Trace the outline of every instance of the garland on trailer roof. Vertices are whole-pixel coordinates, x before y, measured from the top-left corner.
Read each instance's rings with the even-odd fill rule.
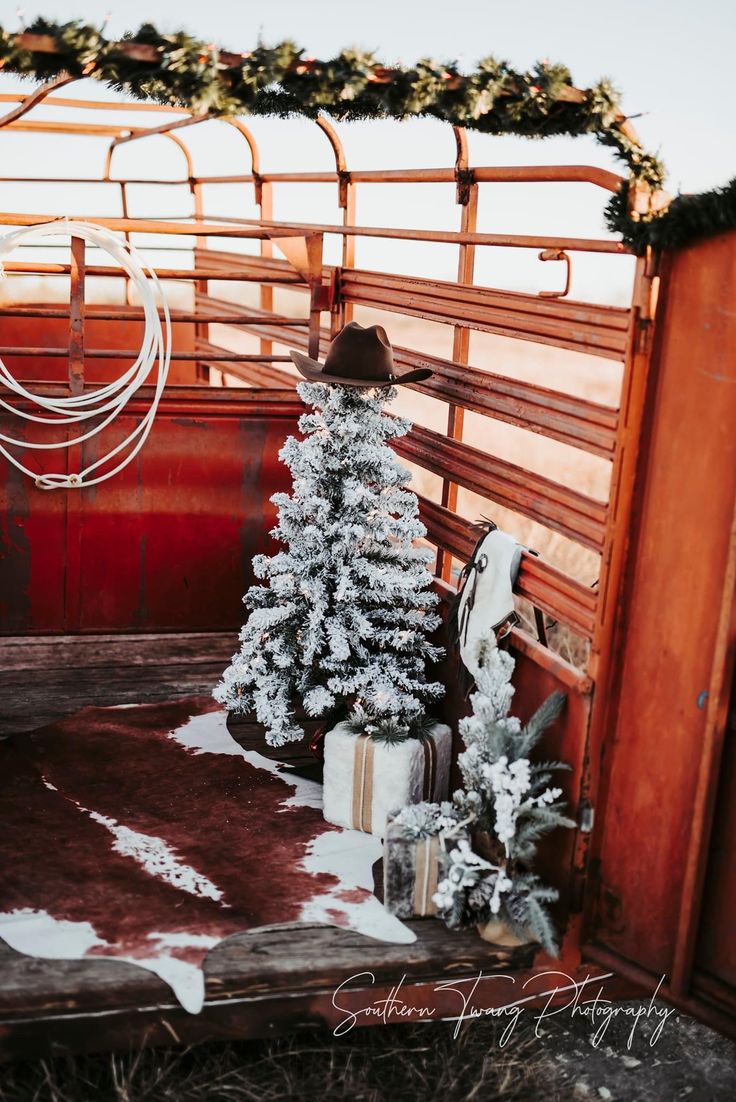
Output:
[[[730,182],[719,188],[692,195],[681,194],[673,199],[663,216],[643,221],[633,221],[627,214],[627,184],[611,199],[606,211],[606,220],[611,231],[622,234],[624,243],[638,255],[643,255],[648,246],[656,250],[680,248],[702,238],[736,229],[736,176]]]
[[[529,72],[516,71],[506,62],[488,56],[472,73],[461,73],[457,65],[424,59],[411,66],[386,67],[371,53],[348,48],[326,62],[304,56],[304,51],[288,40],[271,47],[259,45],[247,54],[229,54],[182,31],[165,35],[148,23],[119,41],[107,40],[99,28],[76,20],[61,24],[40,17],[18,34],[0,28],[0,68],[48,79],[67,72],[75,76],[91,76],[132,95],[170,105],[183,105],[198,113],[227,114],[304,115],[312,117],[323,111],[338,119],[431,117],[483,132],[531,137],[591,134],[614,151],[635,179],[657,189],[664,180],[664,167],[656,156],[644,152],[620,107],[619,94],[606,79],[585,91],[576,89],[566,66],[541,60]],[[50,40],[33,42],[30,35]]]
[[[271,47],[260,44],[246,54],[227,53],[182,31],[163,35],[149,22],[117,41],[106,38],[101,28],[77,20],[61,23],[39,17],[17,34],[0,28],[0,68],[46,80],[66,74],[96,78],[128,95],[215,116],[241,114],[311,117],[323,112],[339,120],[428,117],[485,133],[538,138],[589,134],[611,149],[628,170],[629,180],[606,208],[607,223],[635,252],[676,245],[736,224],[736,190],[733,185],[701,196],[679,196],[667,211],[657,199],[666,174],[660,158],[644,150],[621,108],[619,94],[606,79],[584,91],[576,88],[566,66],[541,60],[529,71],[516,71],[506,62],[487,56],[472,73],[462,73],[456,64],[423,59],[412,66],[385,66],[372,53],[348,48],[326,62],[305,56],[304,51],[288,40]]]

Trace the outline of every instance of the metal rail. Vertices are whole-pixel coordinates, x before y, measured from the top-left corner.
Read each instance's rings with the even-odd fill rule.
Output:
[[[405,455],[442,478],[441,501],[422,505],[432,540],[438,548],[438,573],[449,580],[454,560],[468,551],[468,525],[456,515],[458,487],[463,486],[600,552],[604,544],[607,505],[494,457],[463,442],[464,410],[495,418],[610,460],[615,456],[619,411],[594,402],[489,372],[471,363],[470,334],[474,329],[623,362],[629,352],[631,311],[478,287],[473,283],[477,248],[511,248],[621,255],[627,250],[614,240],[477,232],[479,188],[486,185],[564,183],[617,192],[622,177],[605,169],[587,165],[470,166],[465,132],[454,127],[457,156],[453,167],[351,170],[335,127],[324,117],[315,122],[333,150],[334,170],[323,172],[268,172],[261,169],[257,142],[239,119],[220,122],[237,130],[247,147],[245,171],[199,175],[182,134],[210,117],[154,104],[107,103],[59,96],[50,89],[37,101],[54,108],[156,114],[155,125],[27,119],[33,104],[25,97],[1,94],[0,101],[19,105],[6,130],[86,135],[110,140],[102,180],[59,173],[55,181],[118,186],[124,217],[92,220],[126,235],[145,234],[147,239],[195,238],[193,268],[157,268],[160,278],[195,284],[195,309],[174,312],[172,320],[195,325],[195,350],[182,350],[178,359],[196,362],[205,379],[210,365],[253,386],[294,388],[295,378],[280,367],[289,357],[274,354],[275,345],[324,351],[331,335],[361,307],[416,317],[453,328],[452,356],[446,359],[398,347],[395,360],[402,369],[430,363],[435,374],[414,389],[447,403],[446,434],[419,428],[398,445]],[[358,185],[422,185],[430,183],[453,184],[460,224],[456,231],[412,230],[360,225],[355,214]],[[459,250],[456,281],[429,280],[361,270],[355,264],[356,241],[367,238],[448,244]],[[588,638],[593,632],[597,596],[570,579],[563,581],[530,564],[522,581],[538,604]],[[117,147],[157,135],[175,142],[186,162],[186,176],[174,179],[111,176],[112,158]],[[274,219],[273,194],[276,186],[334,183],[341,222],[313,223]],[[153,184],[190,189],[194,214],[186,219],[128,218],[128,187]],[[229,184],[252,186],[260,215],[255,219],[206,214],[203,188]],[[232,352],[210,340],[210,324],[230,325],[259,339],[260,355]],[[224,301],[209,293],[211,281],[258,285],[259,309]],[[274,289],[280,286],[310,294],[309,317],[296,319],[274,310]],[[73,275],[73,264],[15,261],[4,266],[10,276]],[[0,308],[0,318],[73,318],[75,302],[69,310],[21,304]],[[208,241],[233,237],[259,240],[261,256],[230,253]],[[140,317],[131,307],[89,308],[85,320],[120,322]],[[320,241],[325,233],[341,238],[341,261],[337,268],[322,266]],[[119,270],[85,263],[82,282],[89,277],[122,278]],[[6,225],[31,225],[54,216],[7,214],[0,219]],[[123,349],[84,349],[84,357],[103,361],[130,354]],[[25,351],[61,359],[68,351],[56,346]],[[316,239],[320,244],[320,263],[306,255]],[[2,181],[47,182],[19,175],[1,177]],[[320,314],[329,310],[329,327],[320,326]],[[273,256],[275,245],[285,253],[284,261]]]

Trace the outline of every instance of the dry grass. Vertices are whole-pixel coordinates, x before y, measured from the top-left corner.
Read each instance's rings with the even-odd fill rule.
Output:
[[[510,1102],[543,1098],[550,1102],[569,1097],[552,1086],[554,1067],[550,1057],[523,1039],[506,1049],[498,1049],[494,1023],[481,1023],[453,1039],[451,1026],[399,1026],[361,1030],[339,1041],[324,1033],[270,1041],[230,1043],[178,1051],[143,1050],[134,1054],[79,1057],[6,1067],[0,1074],[0,1102],[254,1102],[342,1102],[380,1102],[385,1099],[421,1099],[425,1102],[500,1099]]]
[[[657,1039],[658,1017],[642,1019],[631,1037],[631,1017],[615,1016],[598,1046],[591,1043],[592,1026],[585,1017],[549,1017],[537,1036],[531,1022],[522,1024],[503,1047],[499,1045],[506,1022],[488,1018],[466,1023],[455,1040],[453,1023],[381,1026],[356,1030],[340,1040],[317,1028],[278,1040],[213,1044],[187,1050],[144,1050],[129,1054],[70,1057],[0,1068],[0,1102],[385,1102],[492,1102],[677,1102],[729,1102],[736,1097],[736,1044],[683,1015],[671,1018]],[[632,1008],[649,1006],[649,999],[629,1004]]]

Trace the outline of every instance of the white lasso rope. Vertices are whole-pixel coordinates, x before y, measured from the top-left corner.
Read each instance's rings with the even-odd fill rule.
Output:
[[[136,456],[145,442],[152,426],[169,371],[171,355],[171,324],[169,311],[160,282],[153,269],[143,265],[132,247],[105,229],[86,223],[64,219],[20,229],[0,238],[0,278],[3,274],[2,260],[20,244],[32,239],[67,234],[82,238],[109,253],[127,273],[139,292],[144,314],[145,326],[140,353],[130,368],[116,380],[82,395],[50,398],[30,392],[16,380],[0,358],[0,380],[10,391],[53,416],[43,416],[18,409],[0,398],[0,406],[25,420],[50,425],[83,425],[88,419],[103,416],[102,420],[88,431],[68,441],[45,443],[31,442],[0,434],[0,452],[19,470],[34,480],[40,489],[77,488],[98,484],[116,475]],[[47,450],[79,445],[101,432],[120,414],[131,397],[145,381],[157,362],[157,373],[155,391],[151,405],[141,421],[124,440],[95,462],[76,473],[38,473],[27,468],[5,448],[3,444],[34,450]],[[93,473],[128,447],[132,449],[114,468],[92,477]],[[160,298],[164,320],[163,329],[157,308],[155,290]]]

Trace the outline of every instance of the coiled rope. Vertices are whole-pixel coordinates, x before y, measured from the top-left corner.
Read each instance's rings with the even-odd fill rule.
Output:
[[[82,238],[109,253],[125,271],[138,291],[143,309],[145,325],[139,356],[129,369],[116,380],[80,395],[53,397],[35,394],[18,382],[0,358],[0,383],[24,401],[32,404],[51,416],[41,415],[17,408],[0,398],[0,407],[27,421],[56,426],[83,426],[92,418],[103,418],[86,432],[69,440],[47,443],[23,440],[0,433],[0,452],[20,471],[34,480],[36,486],[44,490],[79,488],[98,484],[116,475],[137,455],[149,435],[169,371],[171,355],[171,323],[169,309],[159,280],[154,270],[141,262],[134,248],[105,229],[87,223],[63,219],[13,231],[0,239],[0,278],[4,275],[2,268],[3,259],[18,246],[31,240],[64,234]],[[26,467],[3,444],[29,450],[46,450],[72,447],[82,444],[103,431],[120,413],[154,368],[155,364],[156,368],[155,390],[151,404],[141,421],[125,439],[94,462],[75,473],[37,473]],[[131,448],[115,467],[90,477],[127,448]],[[156,293],[162,305],[163,325],[157,308]]]

